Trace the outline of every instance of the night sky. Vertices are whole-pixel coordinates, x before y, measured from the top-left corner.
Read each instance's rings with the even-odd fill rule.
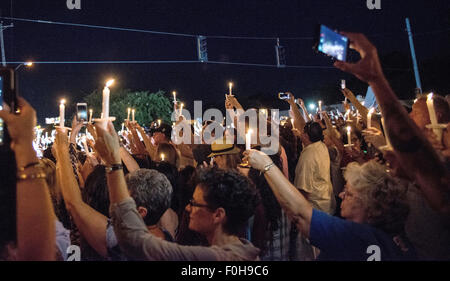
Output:
[[[169,32],[198,35],[215,36],[280,37],[280,44],[287,48],[287,65],[315,66],[332,67],[332,60],[312,52],[313,39],[300,40],[282,39],[293,37],[313,37],[316,25],[321,22],[335,29],[365,33],[377,47],[381,55],[393,53],[406,55],[408,66],[389,66],[403,69],[403,75],[408,76],[410,87],[414,88],[414,76],[410,59],[408,38],[405,29],[405,17],[410,17],[413,30],[417,57],[420,63],[430,59],[450,56],[450,0],[421,1],[391,0],[381,0],[382,10],[369,10],[366,6],[366,0],[343,0],[337,1],[309,0],[305,1],[227,0],[194,1],[144,0],[81,0],[82,10],[69,10],[66,6],[66,0],[31,1],[27,0],[0,0],[0,16]],[[154,92],[160,89],[169,92],[176,90],[188,109],[192,109],[194,100],[203,100],[206,104],[222,106],[229,80],[234,81],[236,97],[244,99],[253,96],[264,97],[269,103],[276,100],[276,93],[289,90],[306,101],[321,99],[329,103],[343,100],[337,89],[340,79],[348,79],[347,87],[352,88],[352,82],[359,89],[364,89],[364,85],[339,70],[331,68],[280,68],[196,63],[180,64],[38,64],[29,69],[24,67],[20,68],[20,94],[30,101],[37,111],[41,123],[44,117],[58,116],[58,99],[65,97],[72,103],[80,102],[84,96],[96,89],[101,89],[108,77],[116,77],[116,87]],[[14,27],[4,31],[6,55],[7,62],[37,61],[160,60],[197,60],[196,38],[34,23],[2,19],[4,24],[14,23]],[[275,65],[275,40],[252,40],[207,38],[209,61],[254,63]],[[316,90],[331,85],[337,87],[323,96],[317,96]],[[432,79],[422,78],[424,90],[433,89]],[[402,97],[413,97],[413,93],[401,93]],[[450,82],[445,82],[446,90],[450,94]]]

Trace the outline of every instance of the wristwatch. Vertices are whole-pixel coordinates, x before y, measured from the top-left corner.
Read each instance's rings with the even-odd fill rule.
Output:
[[[123,165],[121,164],[113,164],[109,166],[106,166],[105,169],[106,173],[108,173],[108,174],[112,172],[117,170],[121,170],[123,169]]]

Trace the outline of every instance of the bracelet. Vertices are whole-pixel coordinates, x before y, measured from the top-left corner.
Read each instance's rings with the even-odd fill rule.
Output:
[[[41,168],[42,167],[40,163],[38,162],[34,162],[27,164],[28,165],[22,167],[18,167],[18,171],[24,172],[23,171],[26,169],[33,167]]]
[[[121,170],[123,169],[123,165],[121,164],[111,164],[110,166],[106,166],[105,169],[106,173],[108,173],[108,174],[112,172],[117,170]]]
[[[47,177],[46,173],[42,171],[40,171],[40,172],[28,174],[26,173],[18,173],[17,176],[17,180],[20,181],[27,180],[42,179],[46,179]]]

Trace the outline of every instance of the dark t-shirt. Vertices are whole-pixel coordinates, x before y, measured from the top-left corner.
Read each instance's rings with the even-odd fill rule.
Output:
[[[310,230],[310,241],[312,245],[320,249],[320,254],[317,260],[350,261],[356,261],[379,260],[385,261],[400,260],[416,260],[416,256],[415,251],[410,243],[407,243],[406,249],[402,250],[402,248],[395,243],[393,237],[380,230],[369,225],[356,223],[331,216],[323,212],[313,209]]]

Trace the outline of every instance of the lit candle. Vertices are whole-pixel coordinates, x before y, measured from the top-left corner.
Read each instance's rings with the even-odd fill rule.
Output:
[[[102,109],[102,119],[109,119],[109,106],[110,94],[110,90],[109,88],[114,82],[113,78],[106,83],[104,90],[103,88],[103,92]]]
[[[132,122],[135,122],[135,109],[132,109]]]
[[[89,112],[90,114],[89,119],[89,123],[92,123],[92,121],[93,109],[90,109]]]
[[[429,115],[431,123],[433,126],[438,124],[435,110],[434,105],[433,97],[433,93],[429,93],[431,94],[428,94],[427,102],[426,102],[427,104]]]
[[[372,115],[374,111],[374,108],[373,107],[371,108],[370,109],[367,116],[367,128],[370,128],[371,126],[371,121]]]
[[[121,128],[122,133],[124,130],[124,123],[122,123]]]
[[[161,125],[161,121],[162,120],[158,119],[158,124],[159,128]]]
[[[58,125],[62,128],[64,127],[64,123],[65,119],[64,121],[65,113],[65,99],[62,99],[60,103],[60,125]]]
[[[129,122],[130,118],[131,108],[128,108],[127,111],[127,119]]]
[[[173,93],[173,99],[174,103],[178,102],[176,100],[176,91],[171,92]]]
[[[183,107],[184,107],[184,103],[181,103],[180,110],[180,115],[182,115]]]
[[[268,114],[267,109],[261,109],[261,112],[263,116],[263,118],[262,116],[263,120],[267,120],[267,118]]]
[[[351,145],[351,127],[349,126],[347,126],[347,137],[348,145]]]
[[[161,153],[160,156],[162,162],[166,161],[165,160],[165,154],[163,153]]]
[[[229,82],[229,95],[232,95],[232,91],[233,83],[231,82]]]
[[[292,127],[293,129],[294,127],[294,119],[293,118],[289,118],[291,119]]]
[[[247,132],[246,137],[246,150],[250,150],[251,148],[251,137],[252,131],[250,128]]]
[[[322,101],[320,101],[318,102],[319,108],[319,112],[322,112]]]
[[[345,80],[341,80],[341,88],[344,89],[346,88],[346,84]]]

